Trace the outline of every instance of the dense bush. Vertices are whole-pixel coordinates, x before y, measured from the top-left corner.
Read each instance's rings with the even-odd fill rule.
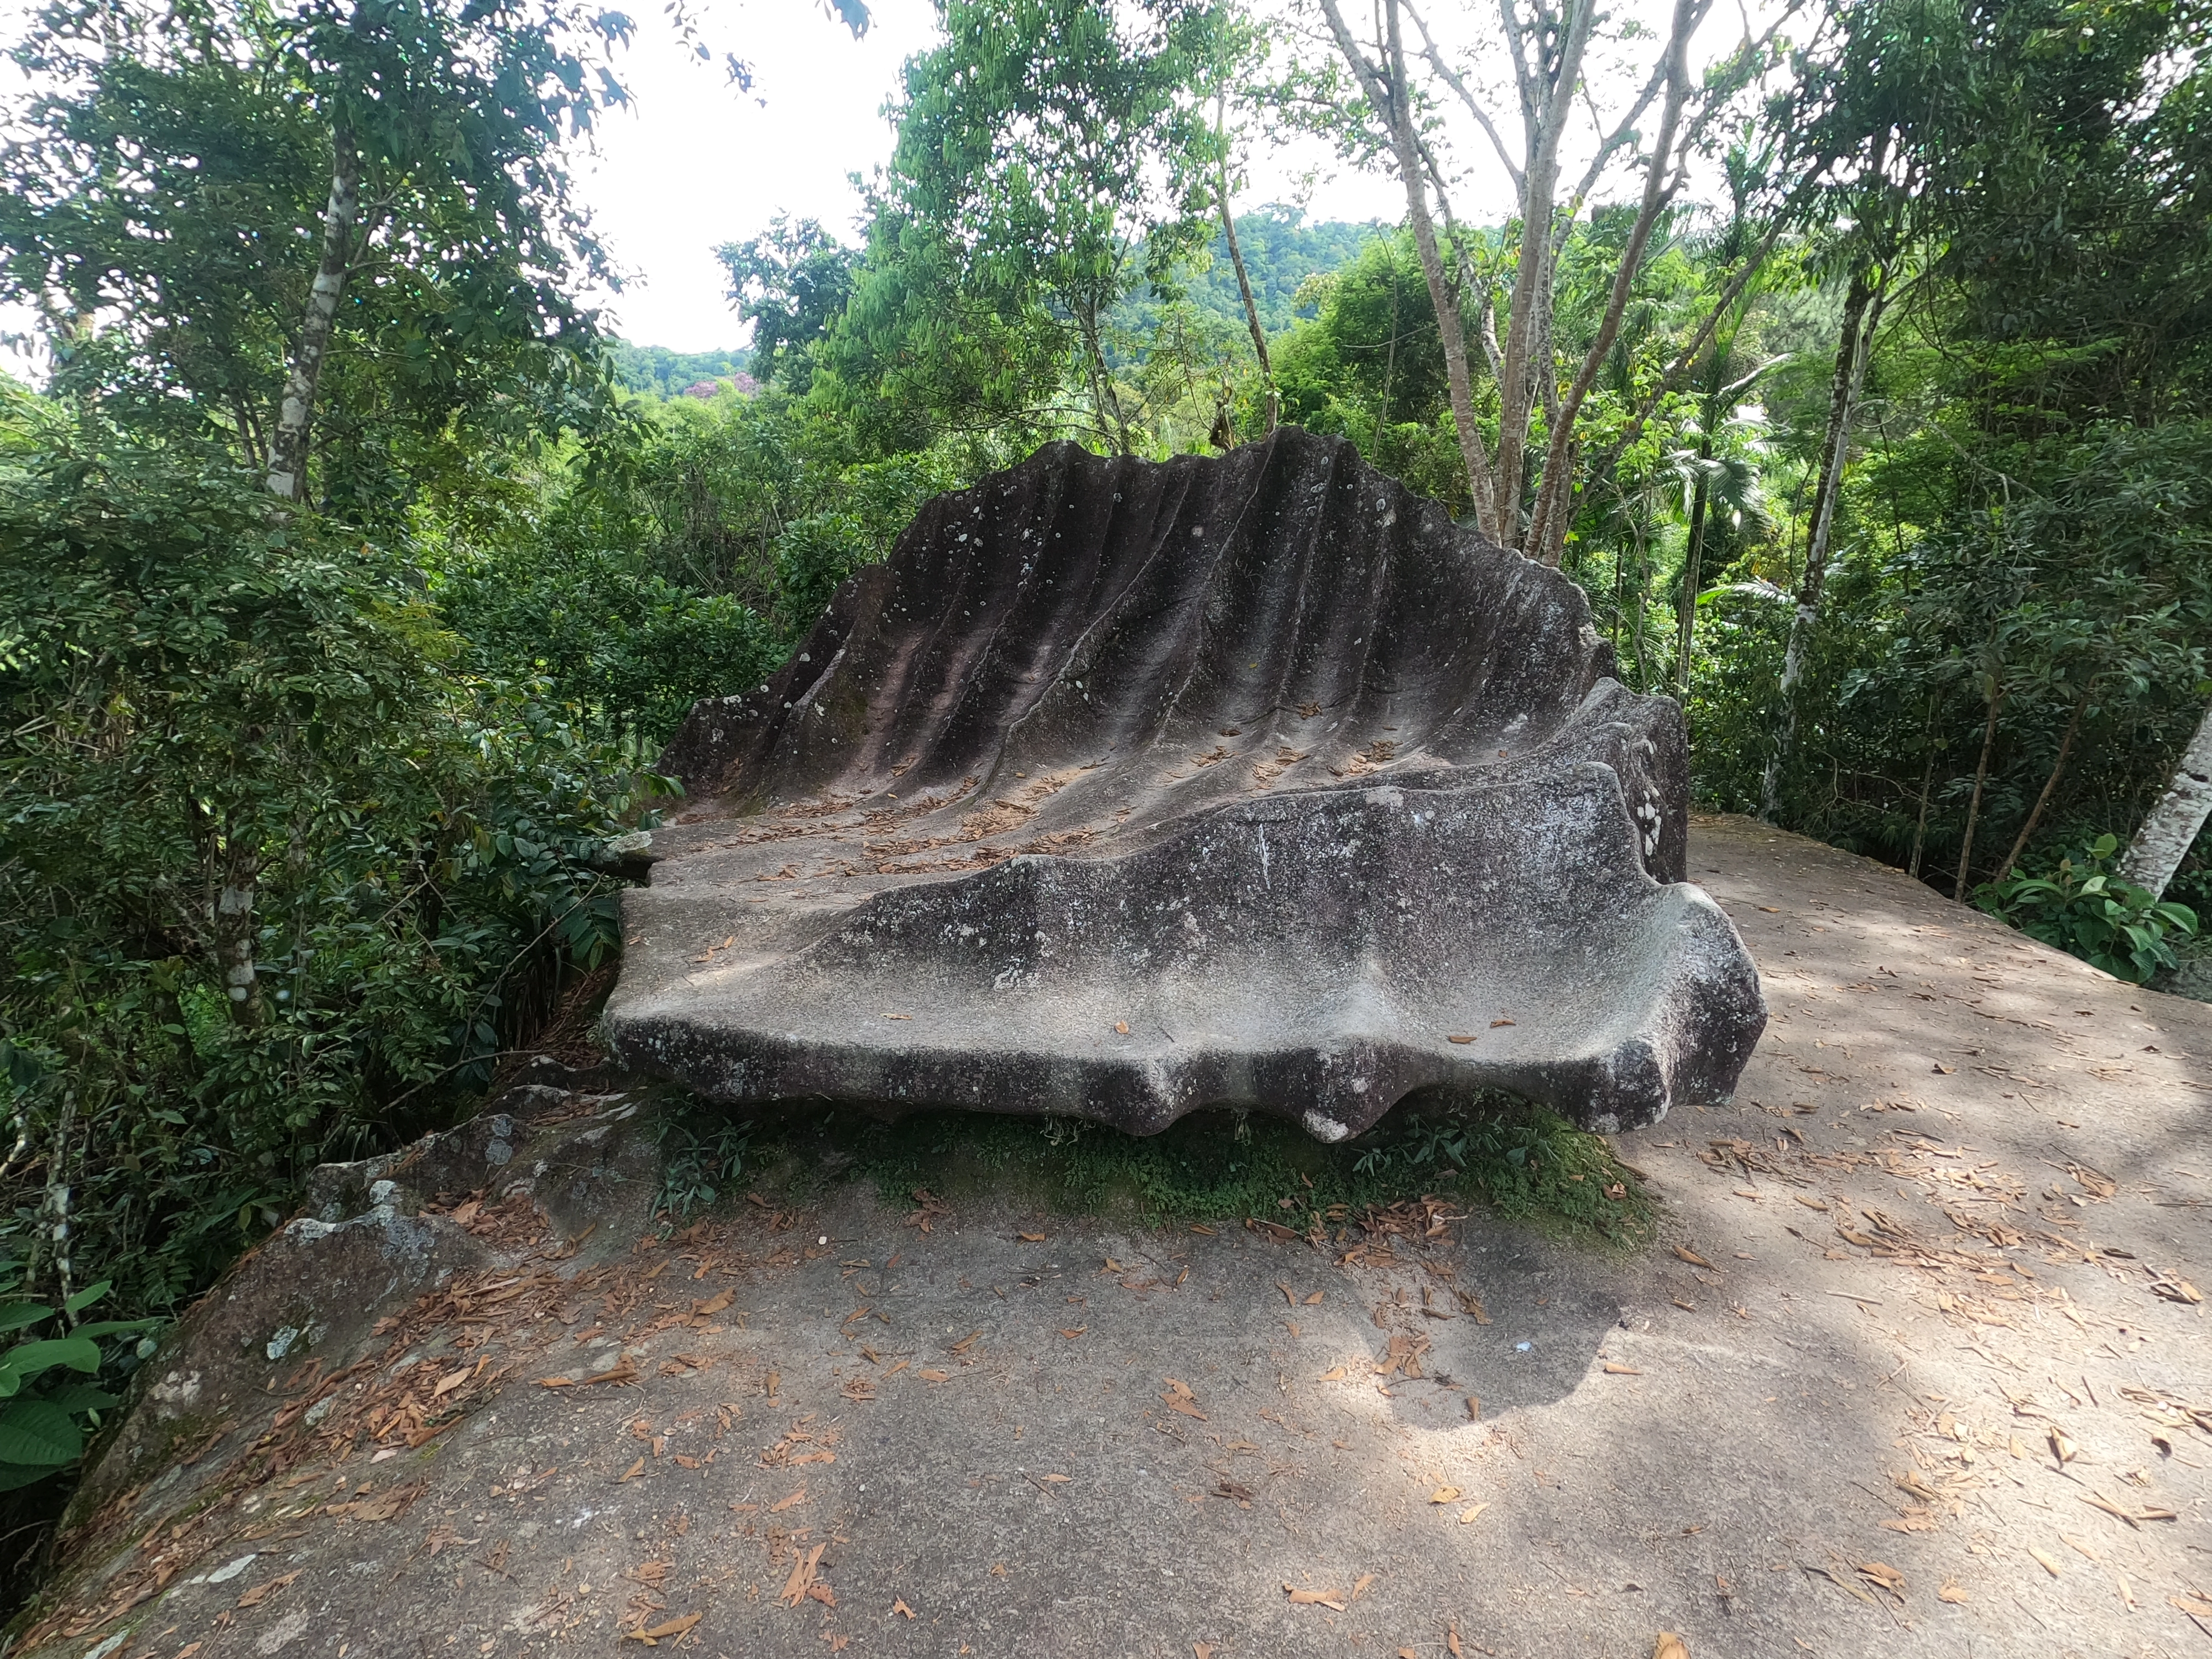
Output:
[[[0,427],[0,1057],[9,1149],[0,1171],[0,1267],[29,1294],[63,1301],[89,1279],[112,1276],[124,1312],[164,1309],[193,1292],[290,1206],[297,1176],[317,1159],[392,1145],[481,1082],[536,1018],[566,969],[599,963],[617,946],[617,880],[599,865],[605,840],[636,824],[666,787],[530,684],[471,677],[404,556],[303,514],[280,518],[257,483],[222,459],[131,441],[18,398]]]
[[[651,410],[614,441],[570,455],[525,509],[475,532],[449,528],[438,556],[434,597],[441,616],[471,642],[473,660],[487,672],[544,677],[562,697],[585,708],[602,729],[635,734],[648,749],[665,741],[696,698],[725,694],[765,678],[821,613],[836,587],[860,566],[880,560],[924,501],[1012,458],[988,444],[951,442],[872,460],[819,406],[773,391]]]

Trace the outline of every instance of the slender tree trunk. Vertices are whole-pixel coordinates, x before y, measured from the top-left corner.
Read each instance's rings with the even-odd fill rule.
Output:
[[[360,164],[351,131],[342,125],[334,129],[332,184],[324,220],[321,249],[270,451],[268,489],[282,499],[296,502],[305,498],[312,419],[322,369],[353,253],[353,237],[360,210]]]
[[[1954,899],[1962,901],[1968,878],[1974,839],[2001,708],[2006,693],[2000,679],[1993,682],[1985,725],[1954,883]]]
[[[1266,431],[1272,435],[1278,425],[1279,404],[1265,332],[1254,295],[1231,214],[1224,139],[1224,152],[1220,168],[1218,193],[1219,213],[1259,366],[1267,389]]]
[[[1125,456],[1133,453],[1133,446],[1114,383],[1110,368],[1104,358],[1096,307],[1080,310],[1078,319],[1092,386],[1094,413],[1102,436],[1114,442],[1119,453]]]
[[[260,1025],[266,1017],[266,1006],[259,980],[256,949],[258,931],[255,916],[260,868],[258,850],[246,841],[241,827],[234,819],[226,825],[226,840],[220,886],[216,897],[211,921],[215,951],[234,1024],[248,1026]]]
[[[1992,879],[2002,882],[2009,875],[2023,854],[2064,770],[2088,702],[2089,691],[2087,688],[2080,694],[2062,739],[2054,764],[2028,816]]]
[[[1389,324],[1390,333],[1386,346],[1386,363],[1374,432],[1370,445],[1370,459],[1378,454],[1382,436],[1388,425],[1388,414],[1395,374],[1395,364],[1400,330],[1400,299],[1396,269],[1394,258],[1391,270],[1391,310]]]
[[[1862,382],[1874,324],[1879,322],[1878,276],[1863,266],[1854,271],[1846,296],[1817,485],[1808,532],[1805,563],[1788,638],[1779,689],[1779,719],[1776,745],[1768,757],[1762,782],[1760,818],[1771,822],[1778,808],[1781,781],[1795,739],[1797,719],[1796,694],[1824,591],[1833,521],[1847,457],[1850,419]]]
[[[1510,5],[1504,9],[1519,78],[1528,157],[1520,191],[1522,233],[1499,380],[1501,416],[1495,489],[1504,545],[1523,546],[1521,507],[1530,414],[1535,404],[1534,377],[1555,373],[1547,346],[1552,333],[1548,304],[1550,259],[1559,176],[1559,150],[1581,80],[1581,63],[1597,8],[1596,0],[1566,0],[1558,24],[1558,58],[1549,82],[1520,70],[1520,31]]]
[[[1678,599],[1678,637],[1674,678],[1677,699],[1686,703],[1689,690],[1698,595],[1702,576],[1702,560],[1708,515],[1709,479],[1702,466],[1693,489],[1691,521]],[[1699,461],[1710,460],[1711,442],[1710,431],[1700,441]]]
[[[71,1218],[72,1189],[67,1176],[67,1162],[77,1104],[77,1091],[73,1088],[66,1091],[49,1159],[46,1189],[42,1207],[52,1251],[58,1292],[57,1302],[63,1306],[64,1322],[72,1330],[79,1322],[65,1305],[75,1291]]]
[[[1378,66],[1366,57],[1346,23],[1339,0],[1322,0],[1323,12],[1342,56],[1353,70],[1373,108],[1388,119],[1395,158],[1404,185],[1410,222],[1425,277],[1437,318],[1446,363],[1449,400],[1479,528],[1493,540],[1504,540],[1503,507],[1494,490],[1490,463],[1475,416],[1462,310],[1446,275],[1427,201],[1423,159],[1411,109],[1397,0],[1386,0],[1388,66]]]
[[[2120,873],[2131,882],[2161,897],[2212,812],[2212,708],[2208,709],[2183,754],[2168,788],[2139,828],[2119,866]]]
[[[1908,860],[1908,875],[1915,880],[1919,878],[1930,798],[1935,757],[1935,752],[1931,739],[1919,793],[1919,805],[1914,836]]]

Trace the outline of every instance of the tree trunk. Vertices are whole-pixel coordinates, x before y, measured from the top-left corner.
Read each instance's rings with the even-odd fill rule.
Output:
[[[342,125],[334,129],[332,184],[324,221],[320,254],[270,450],[269,489],[282,499],[296,502],[305,498],[311,424],[322,369],[353,253],[352,242],[360,208],[360,159],[349,129]]]
[[[1258,363],[1267,388],[1266,432],[1271,435],[1277,428],[1279,406],[1266,337],[1234,225],[1230,198],[1225,154],[1221,165],[1218,198],[1219,212]]]
[[[1834,515],[1847,457],[1849,421],[1860,389],[1880,307],[1875,301],[1880,277],[1863,266],[1854,270],[1845,301],[1832,389],[1832,397],[1808,539],[1806,561],[1788,639],[1779,688],[1780,715],[1776,745],[1764,769],[1759,817],[1771,823],[1778,807],[1781,781],[1795,738],[1797,717],[1796,692],[1824,589]]]
[[[1405,188],[1408,213],[1425,278],[1437,319],[1446,363],[1449,400],[1479,528],[1493,540],[1504,539],[1501,517],[1509,504],[1498,501],[1474,405],[1462,310],[1447,279],[1426,198],[1423,160],[1410,103],[1397,0],[1386,0],[1388,70],[1369,60],[1347,27],[1338,0],[1322,0],[1323,12],[1342,56],[1353,70],[1373,108],[1389,121],[1394,155]]]
[[[227,825],[222,882],[215,901],[211,920],[215,951],[234,1024],[248,1026],[261,1025],[267,1013],[256,960],[257,929],[255,915],[260,869],[258,850],[246,842],[234,820]]]
[[[1702,16],[1704,9],[1692,0],[1677,0],[1667,58],[1668,90],[1638,217],[1621,256],[1600,325],[1565,398],[1547,410],[1550,422],[1549,445],[1528,542],[1531,556],[1554,568],[1559,564],[1572,514],[1574,427],[1582,407],[1613,345],[1658,216],[1673,192],[1666,181],[1679,124],[1690,92],[1687,52],[1692,18]],[[1550,294],[1548,282],[1544,288],[1545,373],[1550,374]],[[1504,442],[1501,436],[1501,472],[1504,468]]]
[[[2087,688],[2080,695],[2062,738],[2054,765],[2019,833],[1993,878],[2001,883],[2009,875],[2023,854],[2064,770],[2088,702],[2089,691]]]
[[[1708,511],[1709,482],[1706,471],[1701,467],[1693,491],[1690,527],[1678,599],[1678,638],[1674,678],[1677,700],[1686,703],[1689,690],[1698,592],[1701,580],[1701,567]],[[1710,460],[1711,441],[1710,431],[1701,439],[1698,459]]]
[[[2128,880],[2161,897],[2212,812],[2212,708],[2208,709],[2185,750],[2168,788],[2139,828],[2119,866],[2119,872]]]
[[[1534,378],[1555,373],[1547,346],[1551,336],[1548,277],[1559,183],[1559,151],[1576,93],[1582,85],[1581,62],[1597,9],[1595,0],[1567,0],[1557,27],[1558,55],[1548,85],[1539,75],[1522,73],[1522,33],[1511,5],[1502,8],[1520,86],[1528,161],[1518,195],[1522,232],[1499,379],[1501,416],[1495,489],[1503,545],[1523,546],[1520,514],[1530,414],[1536,402]]]
[[[1954,900],[1962,901],[1968,878],[1974,838],[2001,708],[2005,695],[2001,681],[1993,681],[1985,726],[1954,884]]]

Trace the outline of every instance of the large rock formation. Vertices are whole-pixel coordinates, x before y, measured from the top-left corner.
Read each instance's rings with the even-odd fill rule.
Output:
[[[652,884],[625,896],[628,953],[608,1022],[622,1059],[731,1103],[819,1097],[1073,1115],[1153,1133],[1194,1108],[1229,1103],[1291,1115],[1327,1140],[1359,1132],[1411,1091],[1506,1088],[1607,1129],[1651,1121],[1678,1101],[1726,1095],[1765,1024],[1756,972],[1725,915],[1685,878],[1686,753],[1675,705],[1626,692],[1572,582],[1479,538],[1335,442],[1291,430],[1217,459],[1110,460],[1063,445],[925,507],[886,561],[848,581],[798,653],[765,687],[697,704],[663,758],[693,803],[655,842]]]

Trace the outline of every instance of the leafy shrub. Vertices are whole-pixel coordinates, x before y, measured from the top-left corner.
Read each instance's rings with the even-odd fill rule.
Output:
[[[2063,857],[2049,876],[2015,875],[1984,887],[1975,896],[1976,905],[2037,939],[2088,962],[2120,979],[2139,983],[2178,965],[2172,940],[2194,939],[2198,920],[2191,908],[2176,901],[2162,901],[2113,872],[2109,864],[2118,847],[2118,838],[2108,834],[2075,853]]]
[[[59,1310],[27,1300],[0,1302],[0,1336],[24,1331],[58,1317],[66,1322],[63,1334],[14,1341],[0,1352],[0,1492],[15,1491],[73,1467],[83,1453],[86,1427],[98,1428],[100,1413],[121,1404],[118,1397],[84,1381],[49,1380],[49,1373],[69,1370],[89,1377],[115,1365],[115,1339],[139,1336],[157,1322],[149,1320],[74,1322],[76,1315],[106,1296],[112,1285],[105,1280],[67,1297]],[[143,1342],[128,1349],[129,1362],[143,1358],[151,1346]]]
[[[82,1278],[112,1273],[125,1311],[160,1310],[197,1291],[285,1211],[307,1167],[397,1142],[459,1105],[546,1012],[565,972],[597,964],[617,948],[617,881],[602,849],[643,819],[668,787],[531,685],[472,676],[408,560],[304,514],[280,520],[254,478],[219,457],[131,442],[25,399],[0,407],[0,1109],[15,1152],[0,1163],[0,1249],[27,1286],[65,1296],[64,1239]]]

